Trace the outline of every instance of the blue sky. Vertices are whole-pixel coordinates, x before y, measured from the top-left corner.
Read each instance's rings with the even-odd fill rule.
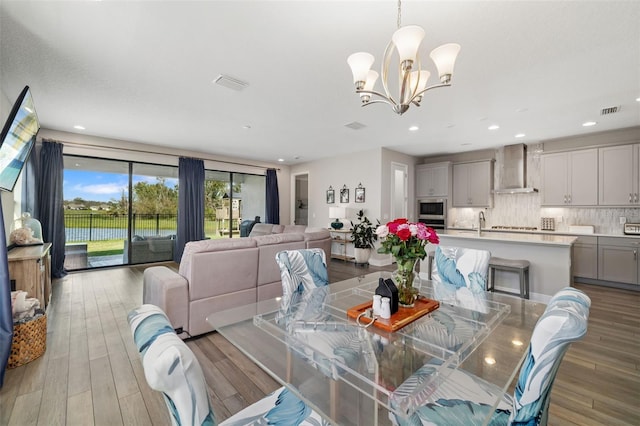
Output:
[[[112,200],[119,200],[123,189],[127,195],[128,187],[128,174],[119,174],[88,171],[70,170],[66,169],[64,172],[64,200],[69,201],[79,197],[87,201],[100,201],[104,202]],[[157,177],[133,175],[133,184],[143,181],[150,183],[157,183]],[[174,187],[179,182],[174,178],[166,178],[165,184],[170,187]]]

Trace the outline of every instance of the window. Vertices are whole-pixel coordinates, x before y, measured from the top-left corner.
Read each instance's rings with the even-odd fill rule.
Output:
[[[172,261],[176,238],[179,184],[178,179],[178,167],[68,155],[64,155],[64,188],[65,229],[66,235],[65,266],[66,270],[74,270],[108,266],[166,261]],[[205,234],[207,238],[239,237],[242,220],[253,220],[257,217],[264,218],[265,206],[266,176],[260,175],[205,170]]]

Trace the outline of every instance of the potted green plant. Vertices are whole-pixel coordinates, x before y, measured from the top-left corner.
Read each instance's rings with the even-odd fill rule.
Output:
[[[374,243],[377,239],[377,235],[375,232],[376,226],[364,215],[364,211],[360,209],[357,215],[358,223],[351,222],[351,229],[352,241],[354,245],[354,252],[355,262],[363,264],[368,263],[372,248],[374,248]]]

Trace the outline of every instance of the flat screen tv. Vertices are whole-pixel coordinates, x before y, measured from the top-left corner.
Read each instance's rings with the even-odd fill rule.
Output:
[[[29,87],[25,86],[15,103],[9,115],[0,135],[0,189],[7,191],[13,191],[17,180],[32,149],[35,143],[37,134],[40,128],[40,124],[38,119]]]

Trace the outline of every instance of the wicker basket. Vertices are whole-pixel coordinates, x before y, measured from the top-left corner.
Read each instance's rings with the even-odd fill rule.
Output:
[[[46,344],[47,324],[46,315],[42,315],[32,320],[24,323],[14,324],[12,345],[10,355],[7,366],[8,369],[15,368],[30,362],[41,356],[46,351]]]

